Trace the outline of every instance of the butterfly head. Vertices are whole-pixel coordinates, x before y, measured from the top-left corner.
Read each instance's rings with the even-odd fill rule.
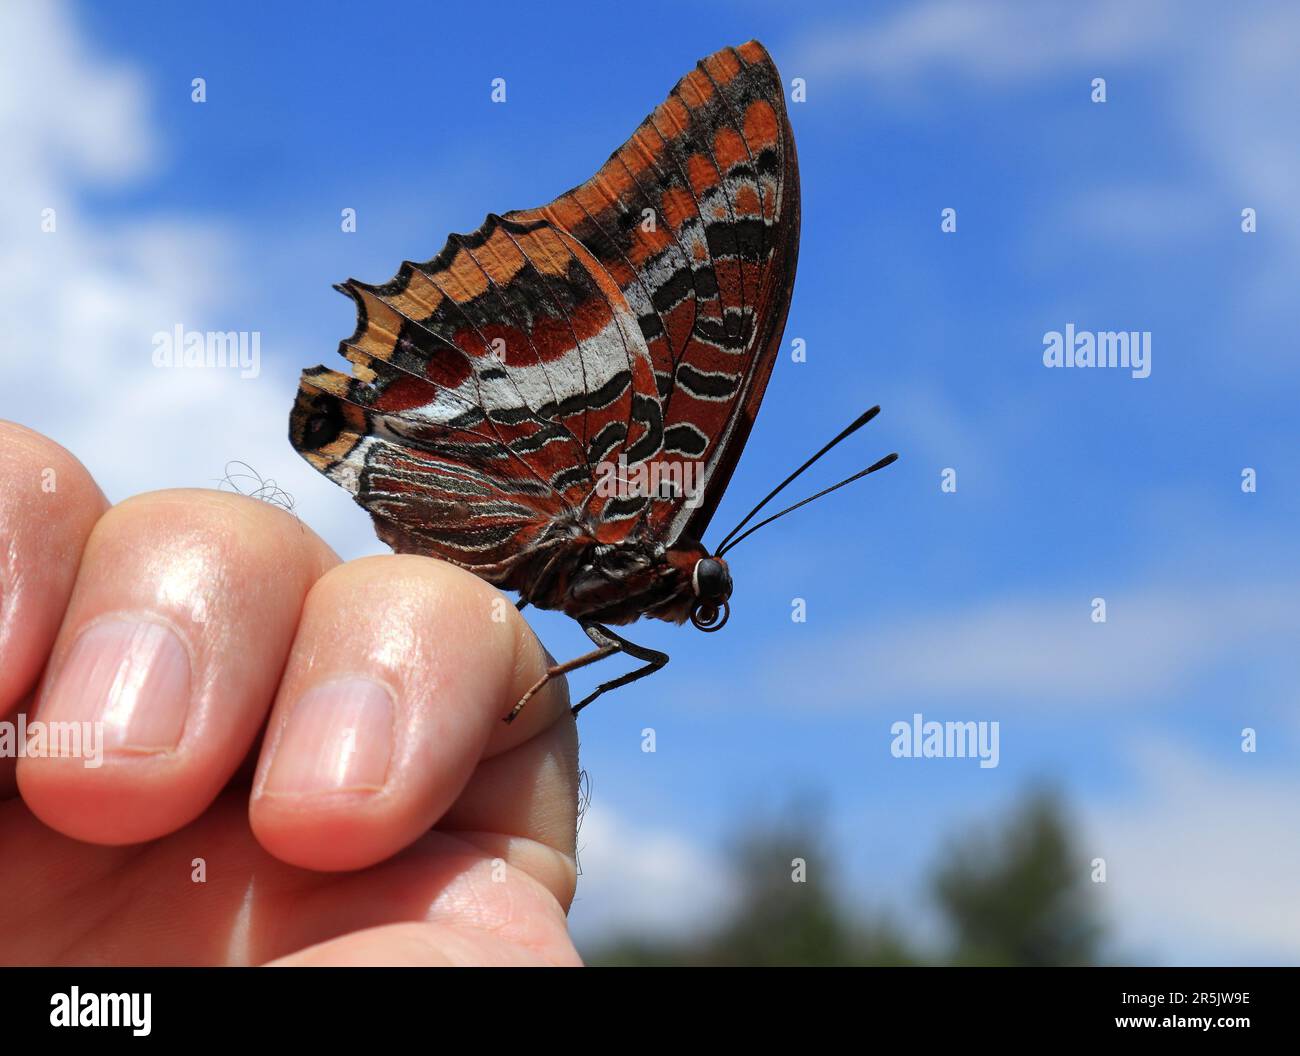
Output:
[[[727,563],[722,558],[705,555],[696,560],[691,575],[691,583],[695,599],[690,614],[691,623],[701,630],[708,632],[719,630],[726,623],[729,616],[729,599],[734,588]]]
[[[616,624],[628,623],[645,616],[681,624],[688,619],[701,630],[718,630],[726,622],[732,582],[726,561],[709,554],[697,541],[681,540],[670,548],[655,540],[633,539],[620,544],[585,545],[573,551],[574,566],[569,575],[549,578],[551,594],[531,593],[528,599],[541,608],[558,608],[577,618]]]

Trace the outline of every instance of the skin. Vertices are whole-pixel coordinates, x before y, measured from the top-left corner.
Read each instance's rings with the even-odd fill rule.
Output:
[[[168,681],[157,659],[136,663],[133,721],[170,736],[133,737],[104,749],[102,766],[90,769],[82,758],[0,758],[0,962],[12,964],[577,965],[565,920],[576,882],[577,740],[564,680],[551,681],[512,725],[500,720],[549,663],[545,651],[509,601],[475,576],[432,559],[395,555],[343,563],[311,530],[280,508],[235,494],[196,490],[154,492],[110,506],[82,464],[56,443],[20,426],[0,421],[0,720],[36,722],[95,704],[83,661],[114,627],[142,627],[148,641],[176,642]],[[338,721],[313,738],[301,732],[316,700],[352,701],[358,678],[372,682],[371,722]],[[357,772],[323,766],[347,746],[366,764]]]

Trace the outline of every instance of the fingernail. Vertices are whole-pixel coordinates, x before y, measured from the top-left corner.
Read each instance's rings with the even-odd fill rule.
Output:
[[[99,622],[86,629],[75,642],[42,707],[40,718],[50,721],[103,723],[104,747],[153,752],[174,749],[179,742],[189,708],[191,676],[189,654],[174,632],[161,624],[120,619]]]
[[[269,794],[297,795],[326,792],[378,790],[385,784],[392,749],[394,709],[391,695],[385,687],[366,678],[353,678],[327,683],[309,690],[294,706],[272,760],[264,791]]]

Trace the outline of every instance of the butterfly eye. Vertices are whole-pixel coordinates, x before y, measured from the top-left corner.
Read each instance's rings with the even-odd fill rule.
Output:
[[[732,581],[726,565],[718,559],[706,557],[696,563],[693,574],[693,586],[695,594],[702,602],[714,604],[727,601],[732,591]]]

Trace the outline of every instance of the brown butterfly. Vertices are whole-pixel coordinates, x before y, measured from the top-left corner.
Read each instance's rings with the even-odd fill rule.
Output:
[[[393,280],[378,286],[351,280],[337,287],[357,303],[358,327],[338,350],[352,365],[351,376],[321,367],[304,371],[291,419],[290,440],[313,466],[351,492],[372,515],[379,537],[399,552],[437,556],[521,596],[519,601],[575,617],[598,648],[549,671],[506,718],[512,719],[546,680],[621,651],[644,665],[600,686],[573,709],[661,668],[669,656],[629,642],[608,628],[647,616],[715,631],[726,622],[733,580],[721,554],[743,535],[710,551],[701,541],[753,426],[780,344],[794,283],[800,224],[798,164],[779,74],[765,48],[753,41],[702,59],[591,179],[539,208],[489,216],[475,233],[450,236],[443,250],[425,263],[404,262]],[[858,419],[767,497],[873,416],[877,407]],[[849,481],[890,463],[892,454]]]

